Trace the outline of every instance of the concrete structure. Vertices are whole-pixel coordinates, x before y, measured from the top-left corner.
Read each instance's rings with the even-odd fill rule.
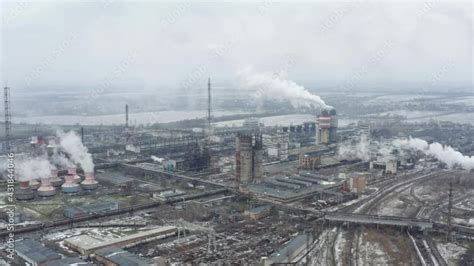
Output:
[[[40,266],[45,265],[49,262],[56,260],[61,259],[60,255],[52,250],[44,246],[39,242],[29,239],[25,239],[15,243],[15,251],[17,255],[28,263],[33,266]]]
[[[348,175],[345,181],[344,185],[344,189],[351,192],[355,193],[359,195],[363,193],[365,193],[366,187],[366,175],[362,173],[354,173],[349,175]]]
[[[65,176],[65,181],[63,185],[61,187],[62,192],[69,193],[75,193],[79,192],[80,189],[78,184],[75,182],[74,181],[74,175],[69,174]]]
[[[307,248],[312,244],[314,240],[311,234],[305,234],[301,234],[294,238],[286,245],[277,251],[267,258],[263,259],[263,265],[267,266],[276,264],[287,265],[294,265],[298,262],[298,258],[302,257],[308,250]]]
[[[383,173],[386,174],[396,174],[397,172],[398,164],[397,160],[393,159],[394,160],[376,161],[371,161],[370,164],[369,168],[372,169],[379,169],[383,170]]]
[[[82,182],[81,181],[81,177],[78,175],[77,174],[77,168],[75,167],[69,167],[68,170],[68,175],[74,176],[73,177],[73,182],[78,183]]]
[[[98,183],[95,179],[95,177],[94,172],[89,172],[85,173],[85,178],[83,182],[82,181],[81,186],[83,189],[90,190],[96,189],[98,187]]]
[[[75,218],[90,214],[102,213],[119,209],[119,208],[124,207],[124,204],[120,202],[116,201],[114,202],[110,202],[91,204],[79,207],[75,207],[67,208],[63,211],[63,215],[68,218]]]
[[[261,181],[263,177],[263,167],[262,165],[263,155],[262,134],[258,133],[254,134],[249,134],[245,133],[237,135],[236,144],[236,171],[235,175],[238,183],[253,183]]]
[[[257,220],[267,216],[270,214],[271,206],[272,205],[263,205],[249,210],[245,210],[244,214],[252,219]]]
[[[330,131],[329,131],[331,124],[331,118],[328,111],[327,110],[323,110],[321,114],[318,118],[317,126],[318,124],[317,136],[318,144],[329,144],[330,142]]]
[[[172,190],[169,190],[153,193],[153,198],[157,199],[161,201],[166,201],[175,197],[178,197],[186,195],[187,194],[183,191],[176,189]]]
[[[51,172],[50,182],[53,187],[60,187],[64,182],[64,180],[58,176],[58,170],[56,169],[52,169]]]
[[[98,239],[92,237],[87,235],[81,235],[73,237],[68,238],[64,240],[64,244],[69,247],[77,251],[83,255],[88,255],[100,249],[108,247],[121,247],[153,238],[164,238],[175,235],[177,231],[177,228],[173,226],[163,226],[158,228],[129,235],[118,238],[106,240],[105,241]]]
[[[78,258],[63,258],[65,259],[54,260],[49,262],[44,265],[46,266],[94,266],[94,264],[89,262],[86,262]]]
[[[337,213],[325,214],[324,219],[328,221],[347,222],[362,224],[387,225],[407,227],[417,227],[423,229],[430,229],[433,227],[433,223],[431,221],[427,220],[412,218],[401,217],[393,216],[385,216],[367,215],[355,214]]]
[[[111,248],[106,248],[98,250],[94,253],[94,259],[102,265],[109,266],[120,266],[124,265],[131,266],[148,266],[154,265],[153,262],[147,259],[139,257],[136,255],[122,249],[114,247],[109,247]]]
[[[52,196],[56,194],[56,189],[51,185],[49,176],[46,178],[41,179],[41,186],[38,188],[37,192],[38,196],[45,197],[47,197]]]
[[[299,167],[300,169],[309,170],[313,170],[317,168],[321,163],[321,157],[319,156],[312,156],[305,154],[301,154],[299,160]]]
[[[31,181],[30,179],[29,185],[32,190],[36,191],[40,186],[41,185],[40,182],[37,181],[39,180],[33,179]]]
[[[337,141],[337,137],[338,121],[337,114],[335,109],[331,109],[329,112],[330,118],[331,116],[329,131],[329,142],[332,143],[336,143]]]
[[[28,180],[26,181],[20,181],[20,185],[18,189],[15,192],[15,196],[17,200],[31,200],[35,198],[35,194],[33,190],[31,189],[29,183],[31,182]]]

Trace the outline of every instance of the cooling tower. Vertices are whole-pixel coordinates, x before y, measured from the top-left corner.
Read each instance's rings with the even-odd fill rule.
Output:
[[[65,181],[63,185],[61,186],[61,190],[66,193],[77,193],[79,190],[79,186],[74,180],[75,176],[71,174],[69,174],[65,176]]]
[[[83,182],[82,181],[81,186],[83,189],[90,190],[95,189],[98,187],[98,183],[95,179],[94,172],[88,172],[90,173],[85,173],[85,178]]]
[[[56,192],[55,188],[51,185],[50,178],[48,177],[46,178],[41,179],[41,185],[38,189],[37,192],[38,196],[47,197],[52,196],[56,194]]]
[[[17,200],[31,200],[35,198],[35,194],[33,190],[30,187],[30,181],[20,181],[20,187],[15,192],[15,196]]]
[[[63,183],[64,182],[63,179],[58,176],[58,170],[51,170],[51,175],[50,182],[52,186],[56,187],[60,187]]]
[[[78,183],[82,182],[81,181],[81,177],[78,175],[77,174],[77,168],[75,167],[69,167],[68,170],[68,175],[72,175],[73,177],[73,182]]]
[[[30,179],[29,185],[32,190],[36,190],[40,187],[40,183],[37,181],[39,180],[33,179],[31,181]]]

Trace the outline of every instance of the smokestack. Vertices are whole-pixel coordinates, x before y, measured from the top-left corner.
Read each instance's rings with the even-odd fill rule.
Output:
[[[88,190],[96,189],[98,187],[98,183],[95,179],[95,177],[94,172],[88,172],[86,173],[85,174],[85,178],[83,182],[81,184],[82,188]]]
[[[58,176],[58,170],[56,169],[52,169],[51,172],[51,176],[50,181],[51,185],[55,187],[59,187],[63,184],[63,180]]]
[[[65,177],[65,181],[63,185],[61,186],[61,190],[66,193],[75,193],[79,192],[79,186],[74,180],[74,175],[70,174],[67,174]]]
[[[78,175],[77,174],[77,168],[75,167],[69,167],[68,170],[68,175],[74,176],[73,177],[73,182],[78,183],[80,183],[81,179],[82,178]]]
[[[81,142],[84,143],[84,129],[85,128],[81,127]]]
[[[129,126],[129,108],[127,103],[125,106],[126,123],[125,125],[127,129]]]
[[[34,192],[30,187],[30,181],[28,180],[26,181],[22,181],[18,182],[20,183],[19,189],[15,191],[15,196],[17,200],[31,200],[35,198],[35,196]]]

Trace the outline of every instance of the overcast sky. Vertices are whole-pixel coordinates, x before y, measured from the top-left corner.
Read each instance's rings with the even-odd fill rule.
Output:
[[[167,88],[192,87],[196,84],[203,84],[209,74],[218,83],[233,83],[237,70],[252,65],[255,71],[268,72],[286,71],[288,78],[305,85],[323,84],[336,88],[347,86],[356,88],[369,84],[385,85],[402,84],[426,84],[433,86],[452,83],[467,86],[471,85],[473,72],[472,61],[473,34],[472,19],[472,6],[471,2],[437,1],[397,2],[375,1],[277,3],[271,1],[254,1],[235,3],[158,2],[112,1],[78,2],[53,1],[49,2],[21,3],[2,1],[2,83],[8,82],[11,87],[33,90],[39,86],[92,88],[101,86],[107,89],[132,88]]]

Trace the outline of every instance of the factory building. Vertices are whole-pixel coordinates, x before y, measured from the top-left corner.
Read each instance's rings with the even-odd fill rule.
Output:
[[[86,262],[78,258],[63,258],[65,259],[54,260],[49,262],[44,265],[46,266],[94,266],[94,264],[89,262]]]
[[[98,250],[109,247],[122,247],[150,239],[165,238],[171,236],[176,235],[177,228],[173,226],[162,226],[157,228],[117,238],[106,240],[102,240],[86,235],[81,235],[68,238],[64,240],[64,244],[68,247],[73,249],[77,251],[83,255],[88,255]]]
[[[25,239],[15,243],[15,251],[17,255],[28,263],[33,266],[40,266],[45,265],[49,262],[56,260],[61,259],[61,255],[44,246],[39,242],[29,239]]]
[[[252,134],[242,133],[237,135],[236,142],[236,172],[235,172],[237,183],[253,183],[261,181],[263,177],[263,167],[262,165],[263,155],[262,134],[258,133]]]
[[[295,265],[297,264],[295,260],[296,258],[301,256],[304,252],[308,251],[307,248],[313,243],[314,239],[312,235],[307,233],[299,235],[293,239],[286,245],[272,254],[272,255],[262,261],[264,266],[275,265],[279,264],[280,265]]]
[[[114,247],[109,247],[111,248],[106,248],[98,250],[94,253],[94,259],[102,265],[109,266],[119,266],[123,265],[138,266],[150,266],[155,264],[147,259],[136,256],[136,255],[122,249]]]
[[[378,169],[383,170],[383,174],[396,174],[397,172],[398,164],[397,160],[385,160],[383,161],[371,161],[370,164],[370,169]]]
[[[348,175],[344,183],[344,190],[355,193],[358,195],[365,193],[366,187],[366,178],[365,174],[359,173],[354,173],[349,175]]]
[[[312,170],[316,169],[320,164],[321,166],[321,157],[319,156],[313,156],[306,154],[302,154],[299,158],[299,168],[301,169],[308,170]]]

